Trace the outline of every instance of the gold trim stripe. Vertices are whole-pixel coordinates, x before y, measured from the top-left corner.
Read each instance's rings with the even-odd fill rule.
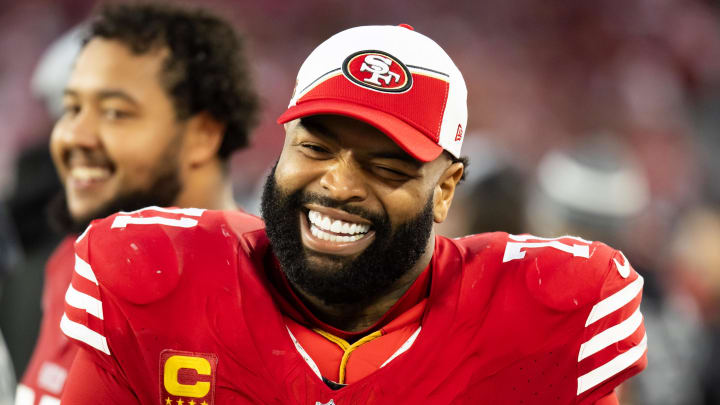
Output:
[[[347,363],[352,352],[362,345],[366,343],[382,336],[383,334],[381,329],[365,336],[352,344],[350,344],[345,340],[325,331],[318,329],[312,329],[317,333],[339,346],[344,352],[341,360],[339,372],[339,379],[338,383],[345,384],[346,371]]]

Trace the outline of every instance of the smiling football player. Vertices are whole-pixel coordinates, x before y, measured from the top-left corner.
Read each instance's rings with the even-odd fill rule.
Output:
[[[363,26],[340,32],[317,47],[303,63],[288,110],[278,120],[285,128],[285,145],[264,187],[261,207],[266,225],[248,215],[219,211],[152,208],[113,216],[93,223],[77,243],[76,273],[68,294],[63,330],[85,348],[74,365],[63,401],[153,404],[465,404],[617,404],[614,388],[645,367],[647,341],[639,307],[643,282],[621,253],[603,244],[568,236],[553,239],[497,232],[450,239],[435,234],[434,224],[445,220],[466,164],[460,153],[467,122],[466,87],[460,71],[437,43],[407,26]]]

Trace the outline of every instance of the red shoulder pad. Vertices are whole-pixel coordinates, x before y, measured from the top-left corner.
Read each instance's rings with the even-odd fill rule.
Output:
[[[145,304],[159,300],[168,295],[178,284],[184,269],[183,257],[191,251],[206,252],[210,250],[212,243],[207,240],[209,234],[221,234],[223,238],[236,238],[234,231],[225,220],[226,214],[221,211],[210,211],[193,208],[166,208],[151,207],[129,213],[121,212],[102,220],[93,222],[89,243],[89,256],[90,264],[97,274],[98,280],[104,287],[126,300],[136,304]]]
[[[602,243],[587,241],[577,237],[565,236],[558,238],[542,238],[531,235],[508,235],[503,260],[505,264],[515,263],[524,272],[527,289],[534,298],[552,309],[563,311],[571,311],[586,306],[595,300],[602,285],[605,275],[608,271],[610,257],[614,254],[614,250]]]
[[[203,214],[203,210],[160,209],[155,207],[128,213],[121,212],[99,221],[95,221],[89,236],[89,258],[91,267],[95,270],[99,282],[106,288],[124,299],[136,304],[145,304],[161,299],[177,286],[182,269],[178,262],[176,248],[173,242],[173,233],[190,231],[198,225],[198,220]]]
[[[240,210],[235,210],[233,211],[222,211],[222,214],[232,233],[239,236],[247,233],[256,231],[264,228],[264,223],[261,218],[254,215],[252,215]]]

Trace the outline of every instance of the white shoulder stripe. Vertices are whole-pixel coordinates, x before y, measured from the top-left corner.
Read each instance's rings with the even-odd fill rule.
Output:
[[[86,326],[72,321],[64,313],[60,323],[61,330],[69,337],[83,342],[106,354],[110,355],[110,351],[107,342],[106,338],[102,335],[90,329]]]
[[[639,274],[638,277],[632,282],[619,291],[599,302],[593,306],[585,325],[586,327],[622,307],[634,299],[639,293],[641,292],[644,280]]]
[[[633,334],[641,325],[643,317],[639,307],[631,316],[622,322],[607,329],[596,335],[580,346],[578,361],[582,360],[617,342],[622,340]]]
[[[75,272],[84,278],[91,281],[97,286],[98,282],[90,265],[82,259],[76,254],[75,257]]]
[[[287,326],[285,326],[294,344],[296,349],[304,360],[316,375],[322,380],[323,378],[321,373],[318,367],[314,361],[304,349],[297,340],[293,334]]]
[[[65,297],[65,302],[72,307],[85,310],[88,313],[102,320],[103,318],[102,302],[95,298],[74,289],[72,285],[69,285]]]
[[[29,387],[21,383],[19,383],[16,388],[15,397],[15,405],[34,405],[35,395],[34,391]]]
[[[618,355],[613,359],[582,376],[578,377],[577,384],[577,394],[579,395],[610,378],[633,364],[642,357],[647,348],[647,335],[645,335],[639,344],[633,347],[627,351]]]
[[[42,396],[40,401],[38,405],[60,405],[60,399],[46,394]]]
[[[384,362],[380,367],[381,368],[388,364],[398,356],[406,351],[411,347],[421,331],[422,327],[420,326],[400,347],[397,351]]]
[[[135,217],[118,215],[120,216],[116,216],[110,228],[125,228],[128,224],[145,225],[157,224],[176,227],[189,228],[196,226],[198,224],[198,220],[187,217],[182,217],[178,219],[157,216],[153,217]]]
[[[144,211],[156,211],[174,214],[182,214],[186,215],[199,217],[203,214],[206,209],[200,208],[164,208],[156,206],[149,206],[144,208],[129,212],[121,211],[118,213],[128,215],[138,213]]]

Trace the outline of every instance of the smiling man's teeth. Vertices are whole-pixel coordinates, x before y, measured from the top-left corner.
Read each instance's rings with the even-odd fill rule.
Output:
[[[362,238],[365,234],[349,235],[346,236],[342,235],[337,235],[325,232],[321,230],[313,225],[311,225],[311,231],[314,236],[320,239],[329,241],[334,242],[353,242],[358,240]]]
[[[70,170],[70,174],[73,178],[84,181],[94,181],[105,180],[111,176],[111,172],[108,168],[94,167],[84,167],[74,167]]]
[[[308,214],[308,218],[310,222],[310,228],[313,235],[317,238],[334,242],[352,242],[360,239],[369,231],[370,226],[366,224],[351,223],[339,220],[334,220],[316,211],[310,210]]]

